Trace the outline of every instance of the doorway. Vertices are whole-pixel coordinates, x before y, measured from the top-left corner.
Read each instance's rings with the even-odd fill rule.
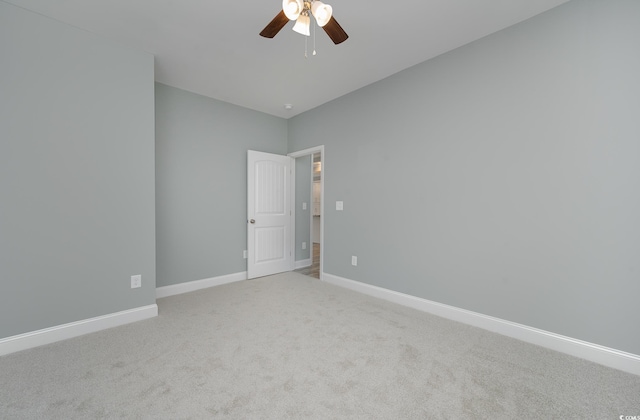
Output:
[[[296,159],[295,183],[296,187],[294,193],[294,206],[296,210],[295,227],[296,235],[295,246],[297,250],[296,254],[295,271],[315,278],[322,279],[323,267],[323,242],[324,222],[323,218],[324,174],[324,145],[289,154],[289,156]]]

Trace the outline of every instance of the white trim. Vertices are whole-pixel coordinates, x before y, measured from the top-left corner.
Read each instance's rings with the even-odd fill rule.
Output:
[[[0,340],[0,356],[19,351],[48,344],[67,339],[72,338],[106,329],[119,326],[154,317],[158,315],[158,308],[156,304],[141,307],[69,323],[9,337]]]
[[[296,209],[297,211],[295,191],[296,193],[296,169],[295,158],[288,156],[290,160],[290,212],[290,237],[289,239],[290,243],[289,250],[291,258],[289,271],[291,271],[296,269],[295,253],[297,248],[296,241]]]
[[[513,338],[567,354],[630,373],[640,375],[640,355],[633,354],[561,335],[505,320],[413,296],[329,274],[324,272],[322,279],[329,283],[425,312],[501,334]]]
[[[299,151],[288,153],[287,156],[289,156],[293,158],[304,157],[302,156],[312,155],[317,152],[321,152],[322,153],[324,149],[324,145],[320,145],[322,146],[317,146],[309,148]]]
[[[301,260],[295,261],[295,270],[308,267],[312,265],[312,259],[304,259],[306,260]]]
[[[198,280],[161,287],[156,288],[156,298],[161,298],[186,293],[198,290],[212,287],[234,282],[246,280],[247,278],[247,271],[205,279]]]

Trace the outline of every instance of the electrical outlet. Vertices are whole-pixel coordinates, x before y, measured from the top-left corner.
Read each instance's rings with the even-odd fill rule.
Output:
[[[306,242],[302,242],[302,249],[305,250],[307,249],[307,244]]]
[[[357,266],[357,256],[352,256],[351,264],[354,266]]]
[[[344,207],[343,205],[343,201],[336,201],[336,210],[339,211],[343,211]]]
[[[307,210],[307,204],[308,203],[304,202],[302,204],[302,210]]]
[[[131,288],[140,288],[141,286],[141,275],[135,275],[131,276]]]
[[[243,258],[246,259],[248,258],[247,250],[244,250],[243,253]]]

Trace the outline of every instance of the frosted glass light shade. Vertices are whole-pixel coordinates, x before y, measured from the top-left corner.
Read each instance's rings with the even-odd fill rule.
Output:
[[[310,18],[307,14],[303,14],[298,17],[296,23],[292,29],[297,32],[303,35],[310,36]]]
[[[320,27],[324,27],[328,23],[331,18],[332,14],[332,7],[323,3],[317,0],[312,3],[311,7],[312,13]]]
[[[283,0],[282,4],[282,8],[284,12],[288,19],[293,20],[297,19],[304,8],[303,0]]]

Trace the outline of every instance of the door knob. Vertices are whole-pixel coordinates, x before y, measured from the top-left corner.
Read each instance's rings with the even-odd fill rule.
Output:
[[[251,224],[255,224],[255,219],[251,219],[250,222]]]

